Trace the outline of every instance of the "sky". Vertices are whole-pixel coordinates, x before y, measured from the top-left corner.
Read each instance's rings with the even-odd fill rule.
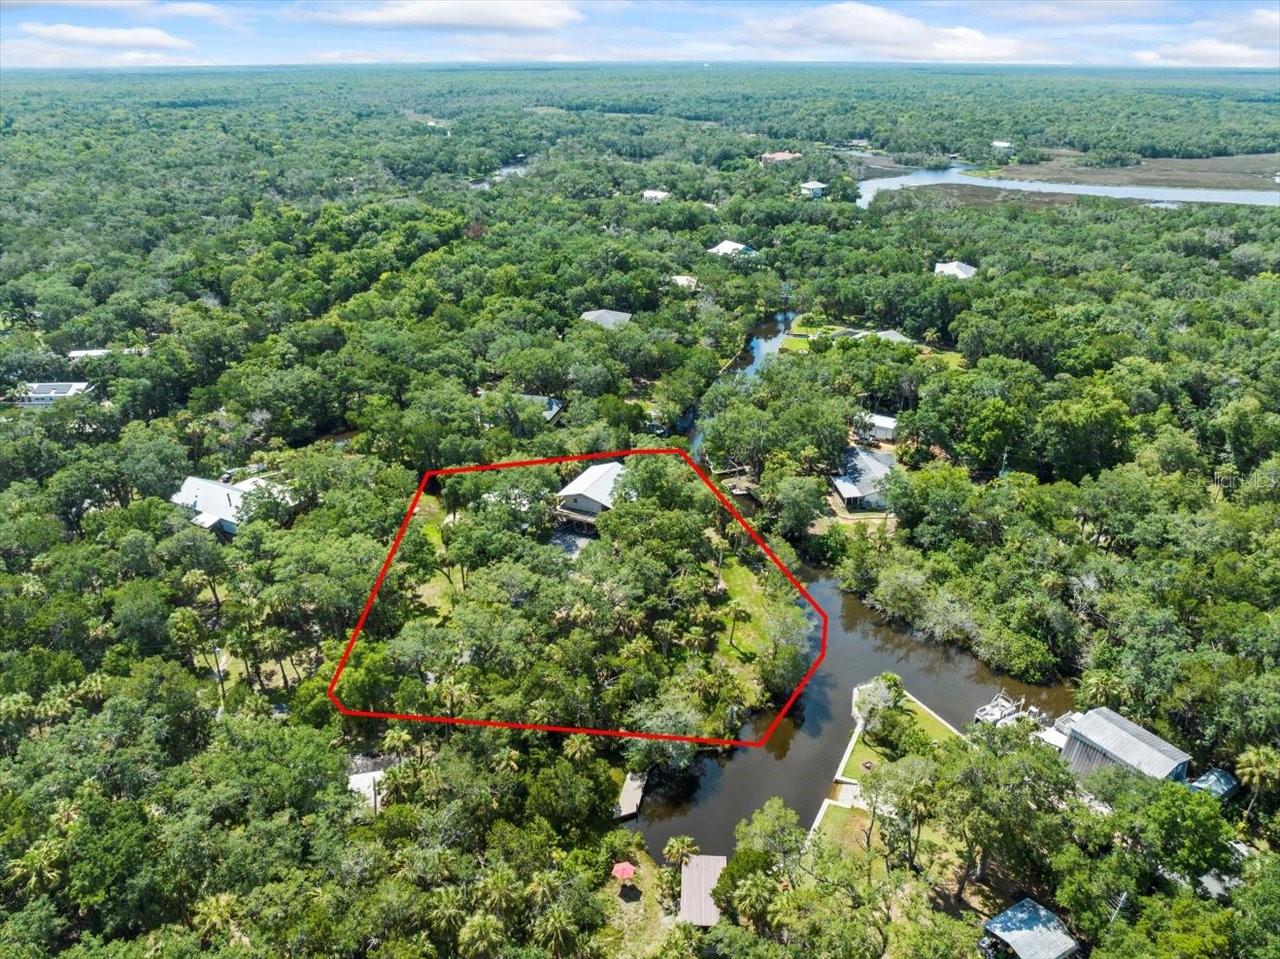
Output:
[[[832,2],[793,0],[367,0],[0,0],[0,68],[43,67],[67,68],[277,64],[636,61],[746,61],[951,62],[1143,67],[1238,67],[1280,69],[1280,4],[1273,0],[892,0]]]

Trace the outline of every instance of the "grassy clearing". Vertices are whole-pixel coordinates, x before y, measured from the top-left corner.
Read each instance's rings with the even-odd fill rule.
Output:
[[[659,868],[648,855],[641,855],[634,861],[638,869],[631,885],[640,893],[634,902],[625,901],[619,894],[620,885],[615,879],[607,881],[597,895],[607,917],[607,924],[594,939],[604,954],[622,959],[640,959],[652,955],[655,945],[661,942],[672,922],[663,915],[658,892],[658,878]]]
[[[735,557],[726,557],[720,572],[725,583],[730,600],[735,601],[748,615],[733,626],[727,611],[721,611],[720,621],[724,629],[720,650],[727,657],[742,662],[751,661],[767,648],[768,640],[764,626],[766,607],[763,587],[755,573]],[[733,637],[732,644],[728,640],[731,629]]]
[[[436,614],[441,617],[447,616],[453,607],[454,588],[448,577],[442,572],[438,572],[417,588],[416,594],[420,601],[435,610]],[[422,528],[428,540],[439,554],[444,548],[441,526],[446,517],[444,508],[439,497],[424,493],[419,500],[416,515],[422,523]]]
[[[865,736],[860,736],[849,758],[840,774],[846,778],[856,780],[869,770],[863,767],[864,761],[876,765],[890,760],[867,740]],[[940,742],[953,738],[956,734],[914,700],[908,699],[905,706],[915,717],[917,721],[928,736],[935,741]]]

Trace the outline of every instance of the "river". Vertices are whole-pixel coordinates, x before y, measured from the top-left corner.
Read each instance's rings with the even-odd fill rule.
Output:
[[[1034,687],[997,674],[965,650],[925,643],[902,630],[885,624],[855,597],[841,592],[829,572],[802,569],[796,572],[830,618],[827,658],[766,746],[701,757],[684,781],[665,783],[653,777],[633,827],[645,837],[650,853],[658,854],[669,837],[682,834],[695,837],[703,853],[728,855],[733,849],[733,828],[770,798],[779,795],[798,815],[807,828],[830,789],[834,773],[852,732],[851,701],[853,688],[887,669],[901,676],[907,689],[957,728],[971,721],[975,708],[989,701],[1001,688],[1055,715],[1071,709],[1071,691],[1064,685]],[[741,738],[758,738],[773,717],[764,714],[745,726]]]
[[[971,165],[959,164],[942,170],[917,170],[905,175],[860,180],[858,207],[867,208],[878,193],[908,187],[953,184],[1030,192],[1101,196],[1125,199],[1136,199],[1162,203],[1226,203],[1280,207],[1280,187],[1274,190],[1248,190],[1168,187],[1129,185],[1102,185],[992,178],[967,175],[966,171],[973,169]]]
[[[802,568],[794,571],[830,618],[827,658],[765,747],[702,755],[688,774],[673,782],[652,776],[636,820],[629,825],[643,835],[651,853],[658,854],[671,835],[692,835],[705,854],[731,854],[734,826],[774,796],[782,797],[807,827],[830,790],[835,769],[852,733],[851,702],[853,688],[887,669],[901,676],[907,689],[957,728],[970,721],[977,707],[989,701],[1001,688],[1055,715],[1071,709],[1071,690],[1064,685],[1036,687],[996,674],[966,650],[927,643],[896,627],[886,625],[856,597],[843,593],[829,571]],[[753,377],[778,350],[795,314],[787,311],[755,330],[740,358],[725,374]],[[745,725],[738,738],[758,739],[773,717],[765,713]],[[688,434],[695,457],[702,443],[697,425]],[[817,653],[819,638],[815,629],[813,651]]]

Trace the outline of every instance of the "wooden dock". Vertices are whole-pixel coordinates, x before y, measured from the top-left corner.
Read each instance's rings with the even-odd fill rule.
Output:
[[[617,802],[614,809],[614,818],[620,820],[634,818],[638,813],[648,777],[648,771],[644,773],[627,773]]]

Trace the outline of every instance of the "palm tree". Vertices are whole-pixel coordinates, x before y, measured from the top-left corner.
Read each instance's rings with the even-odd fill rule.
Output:
[[[736,625],[740,622],[744,622],[750,619],[750,614],[742,603],[737,600],[731,600],[727,603],[726,610],[730,625],[730,631],[728,639],[729,646],[733,646],[736,629]]]
[[[758,931],[765,919],[776,888],[775,884],[761,872],[754,872],[741,879],[735,887],[731,897],[734,908],[742,918],[748,921],[754,931]]]
[[[220,934],[225,934],[234,939],[239,938],[238,916],[240,911],[238,899],[232,892],[222,892],[202,899],[196,904],[191,921],[192,928],[200,935],[203,942],[208,942]]]
[[[436,889],[430,894],[428,906],[428,920],[433,930],[448,937],[455,935],[462,926],[467,916],[461,889],[456,886],[444,886]]]
[[[554,900],[561,886],[560,876],[553,870],[540,870],[532,876],[526,888],[526,896],[530,903],[536,911],[541,911]]]
[[[58,839],[45,838],[34,842],[21,857],[9,861],[8,866],[9,877],[7,881],[9,885],[20,886],[29,893],[46,890],[56,886],[61,876],[60,862],[63,856],[64,842]]]
[[[498,752],[493,759],[493,768],[495,772],[506,772],[514,774],[519,770],[521,755],[518,750],[509,747]]]
[[[388,728],[381,742],[381,751],[399,757],[407,756],[413,745],[413,736],[402,726]]]
[[[565,757],[575,763],[583,763],[589,761],[595,754],[594,744],[589,736],[578,734],[567,736],[563,748]]]
[[[1082,706],[1106,706],[1112,708],[1125,704],[1130,698],[1130,691],[1120,674],[1113,670],[1101,669],[1090,669],[1084,673],[1078,691],[1078,698]]]
[[[577,930],[571,911],[562,903],[555,903],[535,921],[533,930],[535,940],[547,949],[555,959],[570,955],[574,949]]]
[[[518,876],[514,869],[504,863],[499,863],[481,877],[478,884],[479,900],[495,913],[504,916],[511,916],[522,901],[523,890]]]
[[[1268,793],[1280,786],[1280,751],[1268,745],[1259,745],[1250,747],[1241,752],[1236,761],[1236,772],[1241,782],[1251,790],[1251,798],[1245,813],[1245,819],[1249,821],[1259,794]]]
[[[497,955],[498,951],[506,942],[503,926],[498,918],[488,913],[477,913],[468,918],[461,928],[458,937],[459,953],[466,959],[488,959]]]
[[[699,853],[699,847],[696,841],[692,837],[685,835],[676,835],[667,840],[662,853],[664,860],[673,865],[682,866]]]

